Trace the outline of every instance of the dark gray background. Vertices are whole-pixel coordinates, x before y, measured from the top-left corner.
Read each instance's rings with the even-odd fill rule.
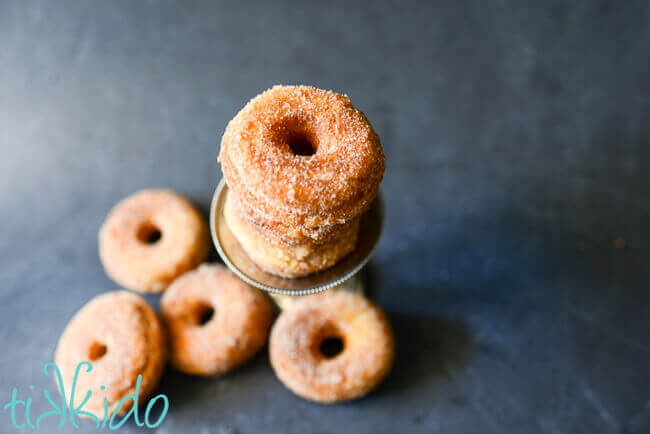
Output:
[[[94,295],[117,287],[104,274],[97,255],[96,233],[107,212],[120,198],[144,187],[169,187],[189,196],[205,211],[221,173],[215,161],[223,127],[250,98],[276,83],[305,83],[346,93],[365,112],[381,137],[388,163],[383,189],[387,203],[386,232],[366,275],[396,329],[399,351],[394,372],[374,394],[358,402],[332,406],[315,405],[296,398],[275,379],[264,352],[241,369],[221,379],[195,379],[168,371],[159,390],[169,395],[172,409],[158,433],[358,432],[529,433],[650,433],[650,267],[648,263],[650,203],[650,11],[647,1],[478,1],[366,3],[327,1],[318,6],[303,2],[208,2],[78,1],[37,2],[4,0],[0,2],[0,340],[0,405],[9,400],[13,386],[26,398],[33,383],[34,413],[46,409],[41,390],[55,386],[41,369],[51,358],[60,332],[74,312]],[[0,410],[0,432],[11,432],[8,412]],[[614,248],[617,237],[625,238],[625,248]],[[131,423],[120,432],[138,431]]]

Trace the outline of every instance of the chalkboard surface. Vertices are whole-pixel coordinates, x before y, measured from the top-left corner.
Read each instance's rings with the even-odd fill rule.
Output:
[[[146,2],[118,1],[74,2],[0,1],[0,324],[0,405],[9,401],[14,386],[24,399],[32,395],[34,415],[49,409],[41,391],[55,391],[53,380],[42,372],[67,321],[91,296],[117,288],[104,274],[97,255],[97,231],[107,212],[121,198],[143,187],[170,187],[190,197],[205,213],[222,172],[216,163],[217,147],[227,122],[253,96],[276,83],[304,83],[345,93],[364,111],[381,137],[388,163],[382,189],[386,204],[386,227],[378,251],[365,272],[368,284],[395,327],[399,353],[393,373],[377,391],[361,401],[335,406],[313,405],[294,396],[275,379],[265,351],[236,372],[220,379],[189,378],[169,370],[158,390],[170,397],[170,412],[157,433],[443,432],[447,433],[650,433],[650,231],[650,5],[644,1],[602,1],[322,2]],[[13,432],[9,411],[0,411],[0,432]],[[140,428],[129,422],[119,432],[140,432]],[[41,432],[54,431],[53,422],[44,422]],[[95,431],[83,421],[79,432]]]

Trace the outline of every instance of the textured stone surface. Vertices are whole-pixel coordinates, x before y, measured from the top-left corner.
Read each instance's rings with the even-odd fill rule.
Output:
[[[650,433],[650,232],[650,8],[647,2],[526,1],[398,2],[359,6],[346,2],[261,2],[245,7],[237,2],[56,2],[0,1],[0,324],[0,404],[8,401],[14,386],[26,397],[33,383],[34,414],[48,408],[40,392],[55,385],[42,371],[67,320],[88,298],[116,287],[104,274],[98,259],[96,233],[108,209],[123,196],[144,187],[170,187],[187,195],[205,210],[220,176],[215,149],[228,120],[254,95],[275,83],[305,83],[344,92],[366,113],[383,140],[388,166],[383,188],[387,204],[386,232],[376,256],[367,271],[369,282],[395,326],[399,347],[397,366],[384,385],[367,399],[339,406],[317,406],[294,397],[277,382],[263,353],[239,371],[221,379],[196,379],[169,372],[159,390],[169,395],[172,409],[158,433],[356,432],[533,433]],[[0,432],[11,432],[8,411],[0,411]],[[120,432],[137,432],[137,426],[128,423]],[[624,238],[625,248],[616,248],[616,238]],[[81,432],[93,430],[83,421]]]

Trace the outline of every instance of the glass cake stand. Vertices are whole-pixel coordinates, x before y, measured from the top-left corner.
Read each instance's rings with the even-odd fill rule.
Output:
[[[221,258],[230,269],[243,280],[255,287],[270,292],[281,309],[289,305],[294,296],[312,294],[332,288],[350,290],[363,292],[363,283],[358,273],[370,259],[376,249],[382,232],[384,216],[384,204],[379,193],[368,210],[361,217],[360,230],[355,250],[334,266],[321,272],[301,278],[289,279],[269,274],[256,265],[245,252],[226,224],[223,212],[224,206],[229,190],[226,182],[222,179],[214,193],[210,210],[210,228],[213,242]]]

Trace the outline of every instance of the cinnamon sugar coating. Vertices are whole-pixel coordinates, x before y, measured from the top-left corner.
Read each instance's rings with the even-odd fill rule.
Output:
[[[80,362],[92,362],[92,370],[88,373],[83,367],[77,379],[74,403],[81,403],[88,390],[92,392],[90,399],[84,406],[84,410],[92,413],[101,419],[105,416],[103,399],[107,398],[109,418],[113,413],[124,414],[133,406],[133,399],[127,399],[117,412],[117,406],[124,397],[134,394],[138,375],[143,375],[139,390],[138,403],[143,404],[145,399],[153,390],[161,377],[166,359],[165,336],[160,322],[156,314],[142,298],[126,291],[116,291],[96,296],[80,309],[69,322],[59,340],[54,359],[61,372],[63,383],[66,391],[71,391],[76,369]]]
[[[229,196],[233,201],[239,215],[252,230],[262,235],[272,243],[288,247],[300,245],[308,245],[312,246],[323,245],[329,243],[335,239],[340,238],[340,234],[344,232],[349,232],[351,226],[357,225],[360,217],[356,217],[342,223],[335,224],[310,228],[303,226],[292,226],[285,223],[265,220],[255,212],[255,210],[246,206],[233,192],[229,192]]]
[[[366,210],[376,195],[384,173],[385,161],[379,138],[363,113],[353,107],[347,96],[307,86],[275,86],[251,100],[228,125],[222,139],[219,160],[229,187],[239,198],[253,220],[272,228],[279,236],[286,235],[285,231],[298,231],[298,237],[318,239],[318,233],[328,226],[346,223]],[[296,143],[311,146],[314,155],[299,155],[292,148]]]
[[[317,244],[310,242],[287,244],[278,241],[271,236],[262,228],[257,227],[245,219],[236,207],[237,200],[231,192],[227,198],[224,210],[224,216],[228,226],[250,258],[261,268],[269,273],[288,278],[299,278],[326,269],[334,265],[342,258],[354,250],[358,236],[360,219],[358,217],[340,227],[338,231],[332,234],[326,243]]]
[[[363,396],[375,388],[387,375],[393,364],[395,347],[392,330],[384,312],[360,294],[342,290],[329,290],[323,293],[301,298],[289,309],[282,312],[272,329],[269,346],[271,364],[280,381],[294,393],[306,399],[323,403],[333,403],[355,399]],[[324,353],[322,347],[324,340],[338,338],[342,344],[340,352],[334,355]]]
[[[182,372],[193,375],[214,376],[224,374],[248,360],[265,345],[273,317],[273,310],[270,300],[260,291],[243,282],[225,267],[215,264],[203,264],[198,268],[185,274],[172,283],[161,299],[160,304],[163,320],[167,326],[170,342],[170,359],[173,366]]]
[[[196,208],[187,200],[173,191],[161,189],[150,189],[137,192],[120,201],[110,212],[100,229],[98,237],[100,258],[107,275],[123,287],[143,292],[161,292],[179,275],[199,265],[209,253],[210,244],[209,231],[206,221]]]

